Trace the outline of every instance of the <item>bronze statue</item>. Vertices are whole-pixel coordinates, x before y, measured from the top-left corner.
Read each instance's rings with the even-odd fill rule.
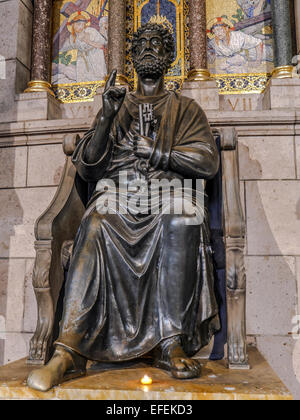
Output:
[[[211,253],[207,211],[203,205],[204,220],[200,225],[190,223],[191,213],[183,211],[180,215],[162,211],[164,205],[161,195],[157,196],[157,212],[123,212],[118,205],[113,212],[101,213],[96,205],[103,192],[96,188],[90,199],[75,241],[65,289],[64,309],[54,355],[47,365],[31,373],[27,384],[34,389],[45,391],[70,378],[84,374],[87,361],[116,362],[131,360],[146,355],[152,355],[154,366],[170,371],[176,379],[197,378],[200,374],[200,364],[191,358],[205,345],[219,328],[218,309],[214,293],[214,277]],[[136,93],[126,93],[126,89],[115,86],[116,70],[109,75],[103,95],[103,106],[92,129],[86,134],[78,145],[73,156],[73,162],[80,176],[91,184],[103,179],[114,181],[118,191],[122,194],[119,178],[121,172],[127,172],[127,188],[143,176],[149,184],[154,180],[210,179],[217,173],[219,165],[218,151],[205,114],[195,101],[164,89],[164,77],[173,60],[174,40],[166,27],[155,24],[145,24],[134,35],[132,45],[132,59],[139,78]]]

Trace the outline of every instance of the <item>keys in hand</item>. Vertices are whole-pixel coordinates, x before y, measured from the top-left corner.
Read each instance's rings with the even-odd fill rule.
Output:
[[[154,144],[154,140],[152,138],[145,136],[142,135],[132,127],[127,133],[126,135],[128,144],[131,146],[136,156],[146,159],[150,158],[152,153]]]

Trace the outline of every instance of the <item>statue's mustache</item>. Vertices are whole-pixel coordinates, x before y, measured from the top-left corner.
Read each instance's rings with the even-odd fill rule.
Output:
[[[140,59],[142,60],[147,57],[150,57],[154,59],[157,59],[157,56],[154,54],[149,52],[145,52],[147,53],[144,53]]]

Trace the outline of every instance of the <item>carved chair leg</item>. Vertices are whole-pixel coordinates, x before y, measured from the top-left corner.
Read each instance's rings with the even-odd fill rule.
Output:
[[[34,288],[35,293],[37,302],[38,310],[38,317],[36,331],[31,339],[30,344],[29,357],[26,364],[44,364],[48,361],[49,357],[49,352],[52,340],[52,335],[54,320],[53,300],[51,294],[50,288]]]
[[[227,307],[228,329],[228,360],[230,369],[249,369],[246,341],[246,283],[246,279],[244,261],[244,238],[226,238],[226,266],[227,288]]]
[[[35,244],[36,256],[33,274],[33,285],[36,297],[38,310],[38,317],[36,330],[30,342],[30,346],[29,357],[27,361],[28,364],[45,364],[49,357],[49,352],[51,344],[54,319],[54,306],[49,281],[49,277],[52,253],[51,248],[51,241],[37,241]]]

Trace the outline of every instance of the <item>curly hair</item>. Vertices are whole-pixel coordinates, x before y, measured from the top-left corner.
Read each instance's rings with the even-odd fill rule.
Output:
[[[143,25],[133,34],[131,46],[131,53],[134,58],[136,51],[138,45],[139,39],[144,32],[154,32],[154,31],[159,33],[163,41],[165,49],[168,55],[166,59],[167,69],[169,69],[174,59],[175,48],[175,44],[173,36],[167,28],[160,24],[148,23]]]

